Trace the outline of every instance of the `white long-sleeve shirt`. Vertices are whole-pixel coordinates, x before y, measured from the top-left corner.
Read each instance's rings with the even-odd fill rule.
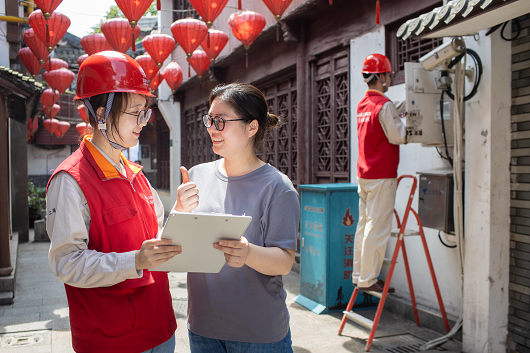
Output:
[[[379,113],[379,121],[386,136],[390,143],[395,145],[404,144],[406,143],[406,127],[399,115],[405,111],[405,102],[394,103],[391,101],[389,101],[384,104]],[[382,92],[376,91],[382,94]]]
[[[143,271],[137,271],[135,264],[135,251],[120,253],[104,253],[88,249],[90,223],[91,219],[89,207],[82,191],[76,180],[69,174],[65,172],[59,172],[52,180],[48,188],[46,199],[46,228],[51,241],[49,256],[50,267],[55,276],[63,282],[72,286],[82,288],[108,287],[128,279],[136,279],[142,277]],[[159,235],[163,224],[164,209],[157,192],[151,187],[155,210],[158,221]],[[125,170],[123,164],[117,165],[100,149],[93,145],[121,174],[125,176]]]

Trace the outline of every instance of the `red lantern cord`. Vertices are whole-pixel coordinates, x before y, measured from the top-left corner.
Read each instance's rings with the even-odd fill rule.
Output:
[[[376,5],[376,24],[380,24],[380,0],[377,0]]]

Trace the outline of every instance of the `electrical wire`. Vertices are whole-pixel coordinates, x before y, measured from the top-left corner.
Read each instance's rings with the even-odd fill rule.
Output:
[[[447,141],[445,127],[444,115],[443,110],[444,96],[445,90],[442,90],[440,102],[440,113],[442,129],[442,133],[444,142],[446,157],[445,159],[449,161],[449,162],[452,168],[453,166],[453,161],[451,157],[449,155]]]
[[[474,50],[470,49],[466,49],[464,53],[454,58],[451,62],[448,67],[450,70],[456,63],[460,62],[462,58],[469,54],[473,58],[475,65],[475,72],[476,72],[475,76],[474,85],[471,91],[468,95],[464,97],[464,101],[467,101],[475,96],[478,90],[481,79],[483,72],[483,68],[481,60],[478,54]],[[454,95],[448,89],[446,92],[449,97],[454,101]]]
[[[456,248],[457,246],[456,244],[452,246],[449,245],[444,242],[441,236],[441,232],[440,230],[438,236],[440,241],[445,247],[450,248]]]
[[[517,28],[517,33],[514,37],[510,38],[505,38],[504,33],[506,27],[509,22],[509,21],[504,22],[503,24],[499,24],[491,28],[484,36],[488,36],[495,32],[498,28],[502,26],[501,33],[500,31],[501,38],[505,40],[506,41],[513,41],[517,39],[520,36],[521,30],[520,26],[519,21],[516,17],[515,19],[514,17],[513,22]]]

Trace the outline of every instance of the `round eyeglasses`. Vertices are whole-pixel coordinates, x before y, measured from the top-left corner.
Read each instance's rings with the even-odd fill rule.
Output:
[[[151,109],[147,109],[149,110],[141,110],[138,114],[135,113],[121,112],[129,115],[137,116],[137,125],[140,125],[145,123],[149,121],[151,114]]]
[[[203,117],[203,122],[206,128],[210,128],[213,124],[218,131],[222,131],[225,127],[225,123],[231,121],[236,121],[247,120],[245,119],[233,119],[227,120],[219,116],[213,117],[212,116],[208,114],[204,114]]]

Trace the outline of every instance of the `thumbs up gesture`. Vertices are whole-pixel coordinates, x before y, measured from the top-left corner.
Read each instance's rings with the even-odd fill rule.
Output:
[[[177,199],[175,204],[174,209],[179,212],[190,212],[198,206],[199,202],[199,191],[195,183],[189,181],[189,173],[185,167],[181,166],[180,168],[182,175],[182,184],[178,187],[177,192]]]

